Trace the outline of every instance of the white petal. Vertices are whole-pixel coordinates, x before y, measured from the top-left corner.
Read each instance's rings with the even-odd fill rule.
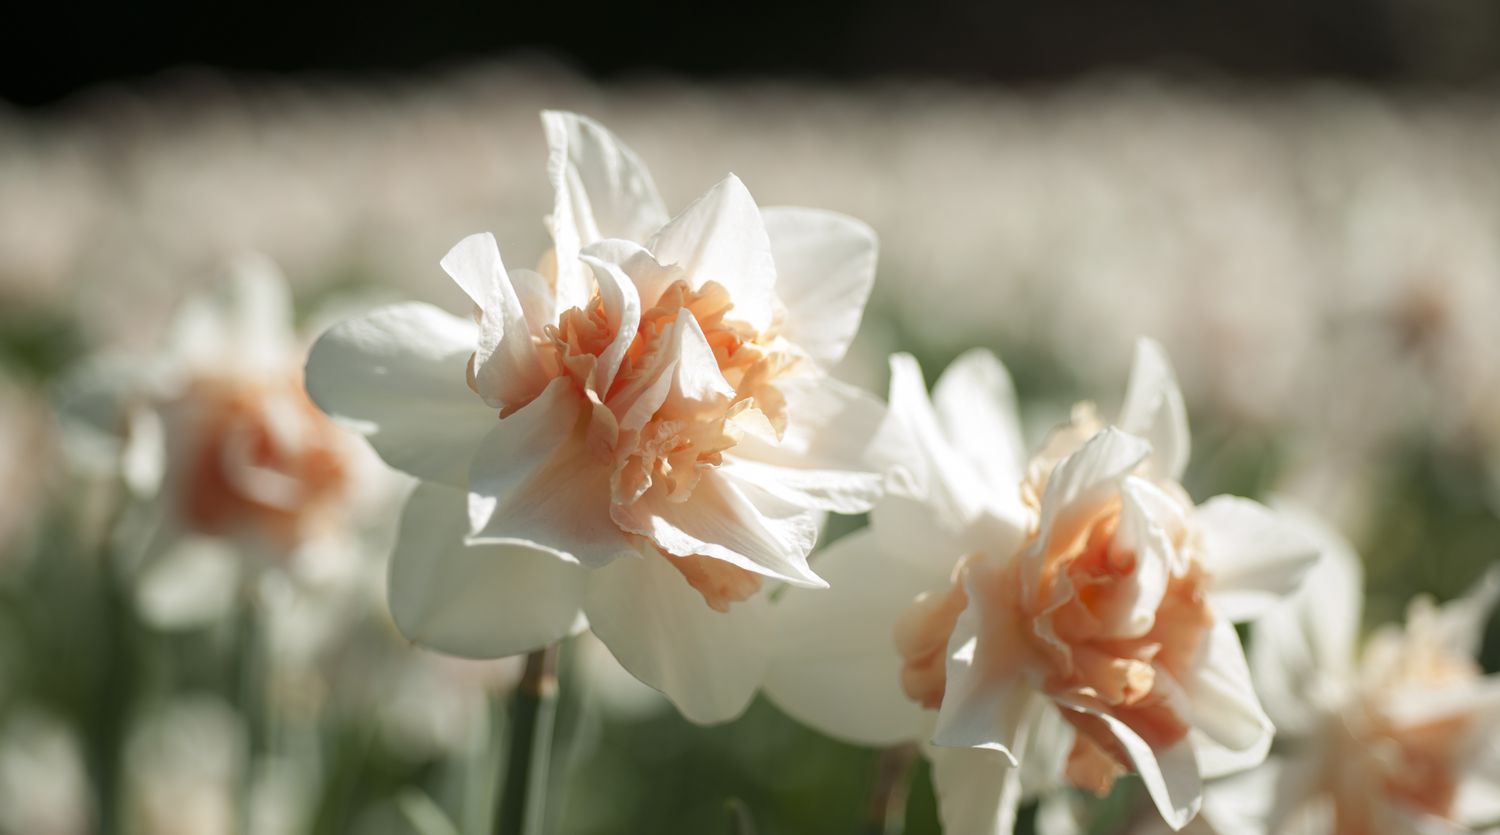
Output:
[[[759,332],[771,325],[777,306],[775,292],[776,272],[764,221],[750,193],[736,176],[729,175],[662,228],[647,246],[661,264],[680,266],[686,273],[694,289],[709,281],[717,282],[728,290],[734,305],[727,318],[746,323]]]
[[[889,420],[886,407],[874,395],[831,377],[819,376],[793,378],[778,382],[777,387],[786,398],[787,426],[779,443],[754,436],[745,437],[733,450],[736,456],[778,466],[822,470],[883,473],[911,455],[911,447],[904,433]]]
[[[1155,614],[1165,594],[1175,557],[1168,531],[1175,520],[1170,517],[1161,518],[1162,508],[1171,509],[1173,502],[1150,482],[1134,477],[1123,479],[1120,492],[1121,508],[1119,527],[1112,547],[1134,554],[1136,569],[1123,580],[1133,587],[1133,593],[1126,597],[1130,605],[1121,611],[1101,614],[1114,616],[1115,620],[1107,624],[1110,633],[1121,637],[1134,638],[1144,636],[1155,623]]]
[[[1186,739],[1163,751],[1155,751],[1126,724],[1107,712],[1095,708],[1091,705],[1061,697],[1058,701],[1060,707],[1092,715],[1103,722],[1122,747],[1166,823],[1175,830],[1180,830],[1197,814],[1202,798],[1202,785],[1192,746]]]
[[[1234,628],[1225,620],[1216,621],[1207,635],[1191,676],[1183,684],[1193,702],[1192,738],[1201,774],[1209,779],[1253,767],[1265,760],[1275,730],[1262,709],[1256,695],[1242,647]]]
[[[775,497],[749,483],[735,481],[731,475],[720,470],[710,470],[704,473],[687,501],[668,501],[661,490],[652,490],[632,505],[615,505],[611,516],[624,530],[647,537],[665,551],[679,556],[700,555],[720,559],[750,571],[786,581],[798,586],[822,588],[827,586],[808,566],[806,558],[817,538],[818,519],[815,513]]]
[[[866,529],[845,536],[812,557],[818,572],[831,586],[825,590],[786,589],[773,605],[775,644],[765,686],[768,697],[795,719],[833,737],[856,744],[884,746],[917,739],[924,712],[905,695],[899,679],[903,662],[896,650],[893,632],[896,620],[922,591],[942,589],[947,575],[926,573],[884,554],[872,532]]]
[[[1193,516],[1201,538],[1200,561],[1210,577],[1209,599],[1218,613],[1234,623],[1257,617],[1294,590],[1317,559],[1317,548],[1296,523],[1251,500],[1230,496],[1217,496],[1202,504]]]
[[[673,283],[680,280],[686,281],[687,275],[680,266],[660,264],[654,255],[642,245],[634,241],[610,238],[597,241],[583,248],[582,255],[615,265],[628,277],[635,287],[643,309],[649,309],[657,304],[663,292]]]
[[[950,835],[1012,835],[1022,793],[1020,773],[1000,752],[988,749],[929,747],[925,750],[932,763],[932,779],[939,806],[939,816],[944,832]]]
[[[1040,534],[1034,547],[1028,549],[1029,563],[1022,575],[1022,583],[1035,583],[1041,567],[1039,555],[1051,552],[1051,541],[1069,542],[1084,532],[1083,524],[1093,518],[1102,504],[1117,495],[1122,481],[1144,461],[1151,451],[1148,443],[1113,427],[1105,427],[1077,450],[1058,463],[1048,480],[1041,502]]]
[[[470,543],[515,544],[539,548],[594,568],[635,552],[635,548],[610,517],[611,496],[609,484],[610,468],[576,439],[556,447],[555,454],[523,483],[511,489],[506,500],[490,507],[486,497],[470,494],[470,519],[487,518],[483,528],[469,535]]]
[[[389,600],[392,614],[403,635],[416,643],[450,654],[471,658],[491,658],[531,651],[568,635],[578,619],[586,570],[543,551],[515,545],[466,545],[464,539],[468,526],[464,492],[436,484],[422,483],[418,485],[406,503],[389,569]]]
[[[886,495],[872,511],[871,522],[891,552],[918,561],[936,561],[950,569],[958,558],[974,550],[1002,553],[1017,549],[1026,535],[1029,521],[1019,508],[1008,508],[1000,498],[992,495],[967,459],[947,441],[923,384],[920,367],[910,355],[899,354],[891,357],[890,421],[912,450],[895,470]]]
[[[465,369],[476,335],[474,324],[424,304],[404,304],[381,308],[341,322],[323,334],[312,348],[306,367],[306,385],[310,396],[322,410],[362,433],[388,463],[415,476],[461,487],[467,484],[468,469],[478,443],[494,427],[499,416],[467,387]]]
[[[228,265],[225,276],[207,292],[189,299],[176,314],[169,328],[168,344],[173,354],[184,363],[198,367],[212,366],[220,370],[225,363],[251,372],[280,372],[295,347],[292,296],[284,278],[273,262],[261,255],[239,257]]]
[[[765,208],[762,212],[774,259],[777,278],[776,291],[787,310],[781,334],[826,368],[841,360],[856,333],[875,278],[878,241],[874,231],[858,220],[828,211],[790,207]]]
[[[957,620],[947,646],[946,685],[931,743],[945,747],[981,747],[1001,751],[1014,766],[1019,762],[1020,749],[1017,737],[1027,729],[1026,718],[1038,711],[1036,688],[1021,668],[1029,652],[1013,610],[991,597],[1003,580],[998,574],[1009,559],[971,560],[962,578],[969,602]]]
[[[600,292],[606,318],[615,335],[611,343],[599,357],[594,373],[594,389],[602,398],[607,394],[626,352],[636,337],[641,318],[641,300],[631,279],[616,265],[585,254],[581,260],[593,268],[597,286]]]
[[[665,694],[689,721],[705,724],[727,721],[743,713],[763,677],[767,664],[767,603],[763,595],[732,604],[727,614],[712,610],[663,554],[642,551],[636,558],[621,559],[590,573],[584,608],[592,630],[610,649],[623,666],[643,682]]]
[[[1125,431],[1146,439],[1152,444],[1151,475],[1160,479],[1180,481],[1189,459],[1191,441],[1183,398],[1170,363],[1163,348],[1153,340],[1143,338],[1137,341],[1129,384],[1117,425]]]
[[[476,534],[486,529],[496,508],[510,500],[515,492],[537,476],[538,472],[550,463],[563,445],[574,442],[579,416],[586,405],[569,378],[560,377],[553,380],[538,398],[509,416],[495,421],[491,429],[476,449],[469,473],[469,507],[472,531]]]
[[[525,401],[541,390],[548,382],[536,351],[526,313],[502,262],[498,247],[491,233],[479,233],[463,239],[441,260],[442,267],[465,291],[481,311],[477,349],[474,356],[474,379],[478,392],[491,405],[497,408]]]
[[[1287,600],[1274,607],[1254,624],[1249,656],[1253,681],[1268,713],[1281,733],[1296,735],[1312,732],[1322,709],[1339,703],[1353,678],[1356,644],[1360,629],[1363,588],[1362,566],[1349,544],[1330,529],[1309,519],[1292,516],[1322,553],[1298,590]]]
[[[1491,614],[1500,598],[1500,566],[1493,566],[1479,577],[1472,589],[1463,596],[1445,603],[1440,607],[1436,621],[1438,636],[1444,647],[1459,656],[1475,657],[1479,655]]]
[[[535,271],[511,268],[507,271],[527,322],[527,329],[534,334],[543,333],[546,326],[556,324],[560,312],[556,307],[556,299],[551,286],[546,278]]]
[[[1307,773],[1305,764],[1290,763],[1280,758],[1270,758],[1256,768],[1205,785],[1202,811],[1195,824],[1202,823],[1205,830],[1216,835],[1260,835],[1267,832],[1281,832],[1278,823],[1316,789],[1319,776]]]
[[[564,262],[571,262],[581,248],[604,237],[641,241],[668,221],[668,214],[646,167],[629,147],[598,122],[577,114],[546,110],[541,116],[549,148],[548,173],[554,192],[554,208],[551,220],[560,269]],[[579,306],[573,300],[568,306]]]
[[[956,449],[973,461],[990,491],[1006,496],[1006,502],[1020,503],[1019,486],[1025,474],[1027,452],[1021,433],[1014,388],[1007,370],[993,354],[984,349],[973,349],[956,358],[942,374],[934,387],[933,401],[947,436]]]
[[[909,457],[910,443],[887,416],[886,407],[870,394],[831,378],[796,378],[778,384],[787,402],[788,424],[779,443],[748,433],[726,458],[726,466],[777,495],[812,508],[848,513],[866,512],[882,491],[885,473],[900,459]]]

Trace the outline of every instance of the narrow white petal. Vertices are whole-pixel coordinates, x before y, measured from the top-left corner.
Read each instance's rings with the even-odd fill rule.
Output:
[[[1201,538],[1200,561],[1210,577],[1209,598],[1217,613],[1234,622],[1256,618],[1294,590],[1317,559],[1317,546],[1295,522],[1254,501],[1232,496],[1217,496],[1200,505],[1193,517]]]
[[[641,318],[641,300],[632,281],[617,265],[585,254],[581,260],[593,268],[607,320],[615,334],[611,343],[599,357],[594,373],[593,388],[603,397],[608,393],[627,350],[635,339]]]
[[[392,615],[403,634],[414,642],[450,654],[473,658],[492,658],[530,651],[566,636],[578,620],[586,570],[543,551],[515,545],[465,545],[464,536],[468,526],[464,492],[436,484],[419,483],[403,511],[399,533],[390,563],[389,596]]]
[[[932,764],[933,785],[939,806],[939,816],[945,833],[952,835],[1012,835],[1022,794],[1020,773],[999,751],[971,748],[948,748],[929,746],[926,752]]]
[[[323,411],[367,436],[372,446],[390,465],[420,478],[462,487],[467,484],[468,469],[479,441],[495,426],[499,416],[467,387],[465,367],[475,343],[475,325],[425,304],[404,304],[381,308],[341,322],[324,333],[312,348],[305,374],[308,393]]]
[[[1180,481],[1189,459],[1191,442],[1184,403],[1174,372],[1163,348],[1153,340],[1143,338],[1137,341],[1129,384],[1117,425],[1125,431],[1148,440],[1152,444],[1151,475],[1160,479]]]
[[[1256,695],[1242,647],[1234,628],[1222,619],[1215,622],[1206,637],[1193,673],[1183,684],[1193,702],[1192,738],[1201,774],[1208,779],[1256,766],[1264,760],[1275,730],[1262,708]]]
[[[441,260],[442,267],[466,293],[481,311],[477,349],[474,358],[474,381],[479,393],[492,406],[499,407],[525,401],[541,390],[548,383],[534,345],[526,313],[502,262],[498,246],[490,233],[479,233],[463,239]]]
[[[794,207],[774,207],[762,211],[774,258],[777,277],[776,290],[787,311],[781,334],[826,368],[841,360],[856,333],[875,278],[878,242],[874,231],[858,220],[834,212]]]
[[[727,318],[745,323],[761,332],[771,325],[778,304],[775,293],[776,272],[765,224],[752,197],[739,178],[729,175],[661,229],[647,246],[662,264],[675,264],[684,270],[695,289],[710,280],[727,288],[734,305]]]
[[[582,255],[615,265],[626,275],[634,286],[643,309],[649,309],[657,304],[663,292],[673,283],[688,278],[683,269],[675,265],[664,265],[657,261],[656,256],[638,242],[613,238],[597,240],[582,250]]]
[[[1022,437],[1014,387],[1008,371],[992,353],[981,348],[963,353],[947,367],[934,386],[933,401],[946,434],[956,449],[973,461],[991,493],[1005,496],[1007,503],[1020,504],[1019,486],[1025,474],[1027,451]]]
[[[1023,670],[1028,651],[1014,612],[991,596],[1002,580],[995,573],[1005,564],[1005,560],[978,560],[971,562],[963,578],[968,604],[957,620],[947,648],[946,686],[931,743],[945,747],[984,747],[1002,752],[1014,766],[1019,764],[1022,740],[1017,738],[1028,728],[1027,717],[1039,711],[1037,689]]]
[[[502,503],[481,494],[469,494],[470,521],[484,519],[484,525],[469,536],[470,543],[497,544],[518,544],[545,549],[563,557],[594,568],[635,552],[628,538],[610,518],[611,497],[609,483],[610,467],[585,448],[584,444],[575,439],[556,448],[555,454],[523,483],[511,489]]]
[[[1057,700],[1060,707],[1091,715],[1102,721],[1124,750],[1165,822],[1174,830],[1181,830],[1197,813],[1202,801],[1202,784],[1192,746],[1186,739],[1166,750],[1155,751],[1127,725],[1107,712],[1081,702],[1063,698]]]
[[[861,745],[886,746],[917,739],[923,720],[923,710],[906,696],[900,682],[901,661],[893,636],[895,622],[919,593],[944,587],[946,574],[925,572],[885,554],[871,531],[866,529],[845,536],[812,557],[818,573],[831,585],[827,590],[786,589],[774,604],[774,648],[765,686],[768,697],[795,719],[839,739]]]
[[[712,610],[664,555],[644,552],[590,572],[584,607],[591,629],[631,674],[666,695],[688,720],[705,725],[734,719],[745,710],[762,680],[767,664],[768,602],[761,596],[732,604],[727,614]]]
[[[720,559],[747,570],[805,587],[822,588],[827,586],[807,565],[807,556],[817,538],[819,520],[815,513],[773,496],[749,483],[739,482],[719,469],[705,472],[688,500],[680,502],[668,501],[660,490],[652,490],[632,505],[615,505],[611,514],[622,529],[651,539],[660,548],[678,556],[700,555]]]

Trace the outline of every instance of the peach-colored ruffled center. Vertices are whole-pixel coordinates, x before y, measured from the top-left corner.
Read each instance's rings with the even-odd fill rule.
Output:
[[[695,290],[682,280],[670,284],[644,313],[607,392],[594,391],[593,375],[598,362],[616,339],[598,292],[585,307],[565,310],[537,342],[545,367],[555,376],[567,376],[593,405],[588,434],[591,445],[610,461],[612,500],[628,506],[656,487],[668,501],[688,501],[704,472],[723,463],[723,454],[737,443],[742,430],[731,421],[747,409],[756,408],[778,436],[786,428],[786,399],[774,383],[797,363],[794,356],[772,348],[777,327],[762,333],[728,317],[734,304],[726,288],[710,280]],[[669,399],[638,428],[620,425],[650,375],[661,373],[663,352],[675,350],[673,326],[683,310],[689,311],[699,327],[732,394],[680,402]],[[719,559],[695,555],[667,557],[712,608],[724,612],[731,603],[745,600],[762,588],[760,576]],[[524,403],[506,407],[502,419],[521,407]]]
[[[250,530],[287,549],[295,545],[328,519],[328,512],[344,498],[350,485],[343,435],[307,397],[298,374],[279,381],[201,379],[193,383],[175,406],[192,420],[180,442],[186,444],[180,468],[179,501],[183,521],[191,530],[214,535]]]
[[[1115,545],[1121,507],[1117,499],[1101,508],[1073,542],[1057,543],[1043,555],[1041,569],[1033,596],[1023,597],[1020,558],[985,579],[984,604],[1012,613],[1014,631],[1023,637],[1027,658],[996,659],[989,669],[1010,669],[1031,664],[1046,695],[1095,708],[1125,723],[1155,750],[1170,747],[1186,736],[1190,721],[1173,698],[1178,682],[1185,679],[1213,619],[1204,598],[1204,573],[1194,564],[1169,580],[1150,627],[1133,636],[1119,627],[1138,595],[1136,555]],[[957,578],[946,594],[920,596],[897,623],[896,641],[903,660],[902,683],[909,698],[929,709],[940,706],[945,688],[946,648],[957,619],[969,601]],[[1061,711],[1077,731],[1066,774],[1077,786],[1107,794],[1115,779],[1131,767],[1127,755],[1101,718],[1073,710]],[[956,577],[966,574],[962,563]],[[982,640],[975,652],[985,651]]]

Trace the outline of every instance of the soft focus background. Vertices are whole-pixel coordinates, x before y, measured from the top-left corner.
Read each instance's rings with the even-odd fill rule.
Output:
[[[214,5],[133,37],[120,36],[134,10],[105,10],[39,60],[6,47],[0,119],[0,834],[71,835],[101,831],[100,798],[136,833],[433,833],[438,809],[466,833],[483,827],[504,719],[489,704],[515,680],[515,665],[447,660],[404,645],[388,621],[380,588],[390,505],[359,522],[361,546],[337,593],[271,572],[255,579],[111,576],[121,533],[116,484],[99,474],[53,414],[66,378],[85,356],[151,351],[180,301],[215,280],[225,259],[251,250],[271,256],[290,278],[305,323],[346,305],[409,297],[462,309],[436,262],[464,234],[490,229],[514,263],[529,264],[546,246],[542,217],[550,205],[538,110],[570,108],[602,120],[640,153],[675,208],[732,169],[762,203],[834,208],[870,222],[883,240],[877,289],[843,377],[883,392],[887,352],[913,351],[931,378],[970,345],[994,348],[1015,374],[1033,440],[1080,398],[1118,406],[1133,339],[1151,334],[1168,347],[1188,398],[1196,450],[1186,485],[1198,500],[1222,491],[1299,503],[1329,518],[1357,545],[1368,567],[1367,626],[1399,618],[1412,595],[1456,596],[1500,555],[1500,6],[1480,0],[1356,0],[1230,4],[1070,2],[1023,7],[941,0],[912,20],[910,3],[773,4],[734,16],[682,4],[570,4],[567,12],[490,6],[364,7],[356,12]],[[760,833],[858,832],[879,756],[804,731],[761,700],[735,724],[691,727],[589,641],[567,647],[552,816],[559,833],[719,833],[744,808]],[[930,788],[917,774],[905,832],[937,831]],[[1117,827],[1139,804],[1127,782],[1102,828]],[[1492,623],[1483,663],[1500,667],[1500,630]],[[26,40],[59,21],[39,21],[2,37]],[[830,537],[859,524],[836,519]]]

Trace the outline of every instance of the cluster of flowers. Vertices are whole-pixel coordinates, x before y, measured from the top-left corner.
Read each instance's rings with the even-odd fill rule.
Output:
[[[732,174],[673,217],[639,157],[599,123],[568,113],[546,112],[551,242],[530,270],[506,266],[491,234],[467,237],[442,260],[472,318],[416,302],[379,308],[333,323],[312,346],[294,332],[287,286],[264,261],[243,261],[221,287],[184,307],[155,360],[105,358],[78,371],[62,394],[79,462],[110,460],[163,524],[141,556],[139,600],[144,616],[165,627],[222,617],[252,573],[279,663],[317,666],[381,595],[401,633],[419,645],[472,660],[514,656],[586,632],[694,723],[731,721],[762,691],[789,715],[833,737],[869,746],[917,745],[929,760],[946,832],[1010,833],[1022,802],[1037,799],[1047,833],[1084,827],[1072,787],[1106,795],[1120,776],[1137,774],[1164,826],[1219,832],[1439,832],[1500,818],[1500,684],[1473,661],[1500,577],[1442,609],[1417,600],[1405,629],[1378,633],[1356,660],[1361,580],[1358,560],[1316,521],[1229,495],[1195,504],[1181,484],[1191,447],[1183,397],[1163,347],[1139,341],[1121,409],[1112,422],[1085,403],[1029,453],[1007,369],[988,351],[964,353],[929,390],[913,357],[893,355],[886,402],[829,375],[850,347],[874,284],[878,241],[867,224],[830,211],[760,207]],[[869,514],[870,524],[813,554],[826,513]],[[226,795],[182,831],[226,828],[234,810]],[[141,808],[183,817],[170,779]],[[231,726],[218,705],[190,705],[194,728]],[[435,677],[477,684],[510,674],[454,668]],[[390,550],[386,583],[368,573],[367,554]],[[141,751],[181,746],[149,727]],[[1248,662],[1233,623],[1255,623]],[[195,779],[240,767],[217,763],[176,777]],[[427,690],[409,701],[453,713]],[[378,466],[369,448],[416,486]]]
[[[1358,606],[1316,604],[1312,629],[1289,596],[1324,551],[1334,595],[1355,593],[1337,549],[1320,548],[1310,525],[1249,500],[1221,495],[1196,505],[1179,483],[1190,456],[1184,401],[1162,348],[1140,341],[1120,415],[1111,423],[1084,404],[1028,458],[1007,371],[986,351],[961,356],[929,393],[911,356],[892,357],[889,405],[828,375],[853,338],[875,277],[876,237],[864,223],[826,211],[760,207],[732,174],[671,217],[639,157],[599,124],[573,114],[544,113],[554,200],[547,223],[553,243],[532,269],[508,268],[489,233],[463,239],[441,263],[474,308],[471,320],[417,302],[381,308],[334,325],[314,345],[306,365],[306,390],[322,411],[362,433],[387,463],[421,480],[406,505],[390,566],[389,602],[398,627],[416,643],[464,657],[497,657],[536,649],[589,629],[635,677],[664,693],[686,718],[707,724],[736,718],[760,688],[791,715],[840,738],[881,746],[916,740],[930,759],[944,825],[950,833],[1008,833],[1024,795],[1051,797],[1068,784],[1104,795],[1122,774],[1138,774],[1165,824],[1248,832],[1311,823],[1353,833],[1458,819],[1463,780],[1496,776],[1470,764],[1494,752],[1486,740],[1500,718],[1500,702],[1470,658],[1492,591],[1444,610],[1416,609],[1409,632],[1376,641],[1357,677],[1346,657]],[[1233,624],[1268,616],[1257,670],[1297,729],[1330,750],[1275,764],[1299,777],[1276,781],[1266,763],[1274,732]],[[871,528],[842,538],[809,563],[823,514],[870,512]]]

